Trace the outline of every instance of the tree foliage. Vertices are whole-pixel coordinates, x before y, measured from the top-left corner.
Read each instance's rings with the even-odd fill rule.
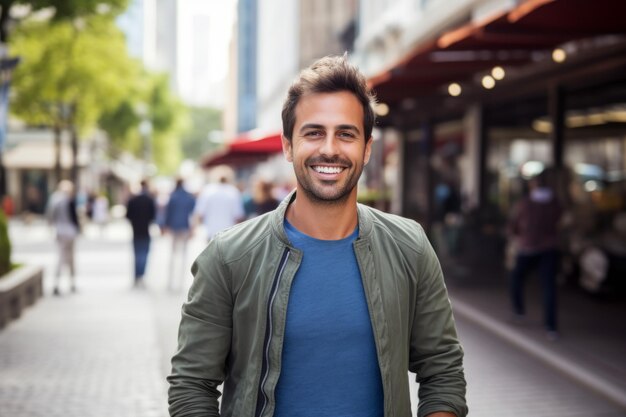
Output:
[[[15,71],[13,83],[14,95],[10,111],[29,124],[50,126],[59,129],[77,127],[82,134],[95,127],[99,127],[108,134],[113,152],[129,151],[140,157],[144,156],[146,138],[139,134],[139,124],[146,119],[152,126],[149,145],[153,160],[161,172],[174,172],[181,158],[179,135],[186,125],[186,109],[169,89],[169,81],[166,75],[151,74],[142,68],[141,64],[128,56],[123,35],[108,15],[92,15],[79,20],[39,21],[25,21],[15,31],[11,40],[12,53],[20,56],[22,61]]]
[[[113,17],[127,9],[129,0],[0,0],[0,42],[8,42],[8,34],[9,15],[11,8],[15,5],[20,5],[29,6],[31,10],[35,12],[44,9],[50,9],[52,12],[52,20],[57,21],[72,21],[78,18],[84,18],[96,15]]]
[[[190,159],[196,159],[220,145],[211,143],[208,139],[210,132],[222,130],[222,113],[219,109],[208,107],[191,107],[188,109],[190,118],[190,127],[183,133],[181,137],[183,157]]]
[[[11,108],[12,112],[28,123],[63,127],[71,123],[83,131],[94,126],[101,113],[116,106],[120,102],[128,88],[128,82],[134,78],[139,70],[139,65],[128,57],[123,36],[110,19],[99,17],[86,19],[84,27],[79,29],[69,22],[48,23],[44,22],[29,22],[21,26],[14,34],[11,44],[13,52],[21,57],[21,62],[14,73],[13,86],[15,93]]]
[[[159,170],[164,173],[174,173],[181,159],[181,148],[179,138],[180,132],[184,130],[188,122],[186,109],[170,91],[168,77],[164,74],[150,74],[144,71],[137,83],[129,90],[129,94],[121,101],[117,107],[104,113],[99,120],[99,125],[108,135],[115,152],[122,151],[129,151],[138,156],[143,156],[146,137],[141,137],[139,126],[143,120],[149,121],[152,128],[150,136],[150,146],[153,160]]]

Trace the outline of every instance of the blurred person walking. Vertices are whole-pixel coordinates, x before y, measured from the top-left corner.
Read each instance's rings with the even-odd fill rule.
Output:
[[[218,183],[208,183],[202,190],[196,202],[194,210],[195,216],[201,220],[204,226],[207,240],[211,240],[217,233],[234,225],[246,218],[243,206],[243,200],[239,189],[232,184],[233,172],[227,167],[216,167]]]
[[[515,321],[521,321],[525,320],[524,282],[528,274],[534,267],[538,267],[543,295],[543,318],[547,337],[552,340],[558,338],[557,311],[557,292],[556,285],[559,257],[559,226],[562,210],[554,191],[548,184],[546,170],[528,181],[529,192],[524,196],[513,209],[509,224],[509,233],[512,239],[515,250],[515,260],[510,276],[510,295]]]
[[[105,227],[108,222],[109,218],[109,202],[107,198],[104,194],[98,194],[94,199],[91,206],[91,219],[100,229],[100,233],[103,234]]]
[[[263,179],[256,179],[253,183],[253,189],[248,201],[244,205],[247,218],[253,218],[271,211],[277,208],[280,202],[273,196],[274,183]]]
[[[141,191],[129,199],[127,203],[126,217],[130,221],[133,232],[134,272],[134,287],[140,287],[144,285],[144,278],[151,240],[149,228],[156,216],[156,206],[155,201],[149,191],[148,182],[145,180],[141,180]]]
[[[463,417],[467,415],[463,356],[439,262],[422,228],[415,221],[388,214],[357,203],[357,183],[372,150],[372,130],[375,123],[374,102],[365,78],[345,57],[326,57],[304,70],[290,89],[283,106],[283,154],[293,165],[298,187],[275,210],[215,235],[193,266],[194,278],[187,302],[183,305],[178,351],[173,358],[169,393],[170,415],[257,416],[377,417],[411,415],[411,396],[419,400],[419,417]],[[420,391],[411,395],[407,375],[409,371],[416,373]],[[223,382],[223,395],[219,406],[218,400]]]
[[[166,234],[171,234],[172,242],[172,248],[170,256],[168,285],[168,289],[172,291],[181,289],[183,280],[186,275],[188,241],[191,235],[191,231],[190,218],[193,212],[195,204],[195,197],[184,188],[182,178],[177,178],[174,191],[171,194],[165,208],[165,215],[163,229]],[[174,268],[178,260],[179,268]],[[178,270],[178,274],[174,273]],[[175,278],[177,274],[179,278]]]
[[[70,279],[70,287],[72,292],[76,292],[75,249],[75,241],[80,232],[80,228],[75,200],[73,183],[68,180],[63,180],[58,183],[57,189],[51,196],[46,209],[46,216],[49,222],[55,229],[58,252],[58,261],[55,275],[53,295],[60,295],[60,279],[63,267],[67,266]]]

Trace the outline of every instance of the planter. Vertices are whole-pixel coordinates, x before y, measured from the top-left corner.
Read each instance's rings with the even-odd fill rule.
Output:
[[[0,278],[0,328],[4,327],[12,320],[17,319],[25,308],[35,303],[43,295],[43,268],[40,266],[26,265],[13,270]]]

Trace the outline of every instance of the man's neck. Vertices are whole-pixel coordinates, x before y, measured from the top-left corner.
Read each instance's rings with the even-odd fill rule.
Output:
[[[356,199],[356,195],[350,197],[344,202],[337,204],[316,203],[307,198],[301,192],[296,195],[296,200],[291,203],[287,209],[286,216],[287,220],[297,229],[301,232],[309,236],[322,240],[338,240],[346,237],[353,233],[358,221]]]

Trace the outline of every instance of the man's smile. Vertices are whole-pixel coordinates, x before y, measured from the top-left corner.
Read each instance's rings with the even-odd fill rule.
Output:
[[[316,171],[316,172],[324,174],[338,174],[342,172],[345,168],[343,167],[337,166],[315,165],[311,167]]]

